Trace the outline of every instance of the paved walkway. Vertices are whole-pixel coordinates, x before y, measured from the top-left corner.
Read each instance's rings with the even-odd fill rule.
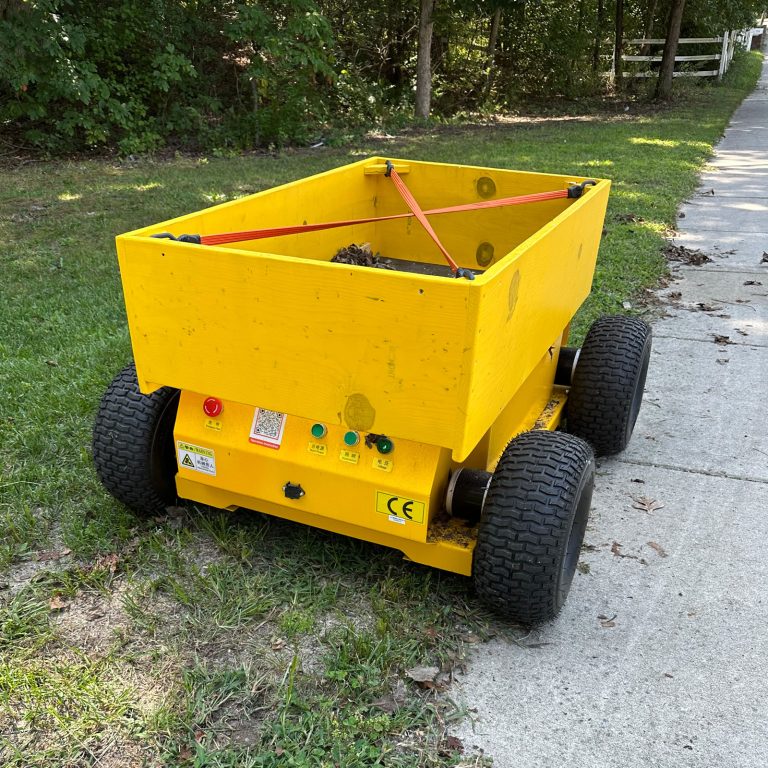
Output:
[[[696,196],[683,208],[678,243],[715,254],[713,263],[676,269],[676,281],[660,293],[669,300],[668,315],[654,325],[654,347],[643,409],[630,447],[620,458],[601,462],[582,567],[560,619],[517,644],[499,639],[477,649],[460,689],[460,700],[476,710],[474,730],[467,724],[459,735],[467,744],[481,747],[503,768],[587,768],[607,766],[654,768],[763,768],[768,765],[768,263],[760,263],[768,247],[768,60],[757,89],[736,112]],[[633,500],[644,497],[664,505],[652,512],[635,508]]]

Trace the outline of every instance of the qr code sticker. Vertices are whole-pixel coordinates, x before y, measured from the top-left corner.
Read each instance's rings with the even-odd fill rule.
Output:
[[[286,420],[286,414],[265,409],[256,408],[249,437],[251,443],[262,445],[278,449],[282,443]]]

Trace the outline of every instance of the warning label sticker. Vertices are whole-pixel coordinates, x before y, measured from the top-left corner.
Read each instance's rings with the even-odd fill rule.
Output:
[[[215,454],[212,449],[202,447],[182,442],[177,440],[178,461],[179,467],[204,473],[212,476],[216,476]]]
[[[287,418],[286,414],[272,411],[266,409],[256,408],[248,440],[252,443],[278,449],[282,442],[286,422]]]
[[[401,522],[410,521],[418,523],[424,523],[425,507],[425,503],[420,501],[410,499],[394,495],[388,492],[380,491],[376,491],[376,508],[377,512],[387,515],[393,522]],[[397,520],[392,520],[393,516]]]

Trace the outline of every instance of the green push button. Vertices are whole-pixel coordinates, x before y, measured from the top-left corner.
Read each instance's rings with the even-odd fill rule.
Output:
[[[354,431],[349,431],[344,434],[343,440],[345,444],[350,447],[356,446],[359,442],[359,434]]]
[[[393,442],[388,438],[382,437],[377,441],[376,445],[379,453],[384,454],[388,454],[392,452],[394,448]]]
[[[324,438],[327,433],[327,429],[325,425],[321,423],[314,423],[311,428],[311,432],[312,436],[318,439]]]

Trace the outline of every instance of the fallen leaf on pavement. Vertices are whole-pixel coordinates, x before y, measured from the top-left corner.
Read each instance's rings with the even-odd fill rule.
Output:
[[[657,510],[664,508],[664,505],[656,500],[645,496],[640,496],[638,497],[631,497],[633,500],[633,508],[649,513],[651,513]]]
[[[682,245],[677,245],[670,243],[664,249],[664,255],[670,261],[675,261],[691,265],[699,266],[705,263],[714,261],[710,256],[697,249],[688,248]]]
[[[733,344],[728,335],[724,335],[713,333],[710,334],[713,338],[715,344],[724,345]]]
[[[647,561],[644,559],[635,555],[627,554],[621,551],[622,546],[619,542],[614,541],[611,547],[611,551],[614,556],[621,558],[636,560],[643,565],[647,565]]]
[[[729,361],[729,359],[727,358],[720,358],[722,359],[717,359],[716,362],[717,363],[721,365],[727,364]]]
[[[743,283],[744,286],[762,286],[762,282],[755,280],[748,280]]]
[[[650,540],[647,545],[656,551],[660,557],[664,558],[668,556],[666,552],[662,546],[656,542]]]
[[[768,252],[763,252],[761,260],[761,263],[768,263]]]
[[[597,617],[600,621],[601,627],[606,628],[612,628],[616,626],[615,619],[617,618],[617,614],[614,614],[610,619],[605,615],[601,614]]]

